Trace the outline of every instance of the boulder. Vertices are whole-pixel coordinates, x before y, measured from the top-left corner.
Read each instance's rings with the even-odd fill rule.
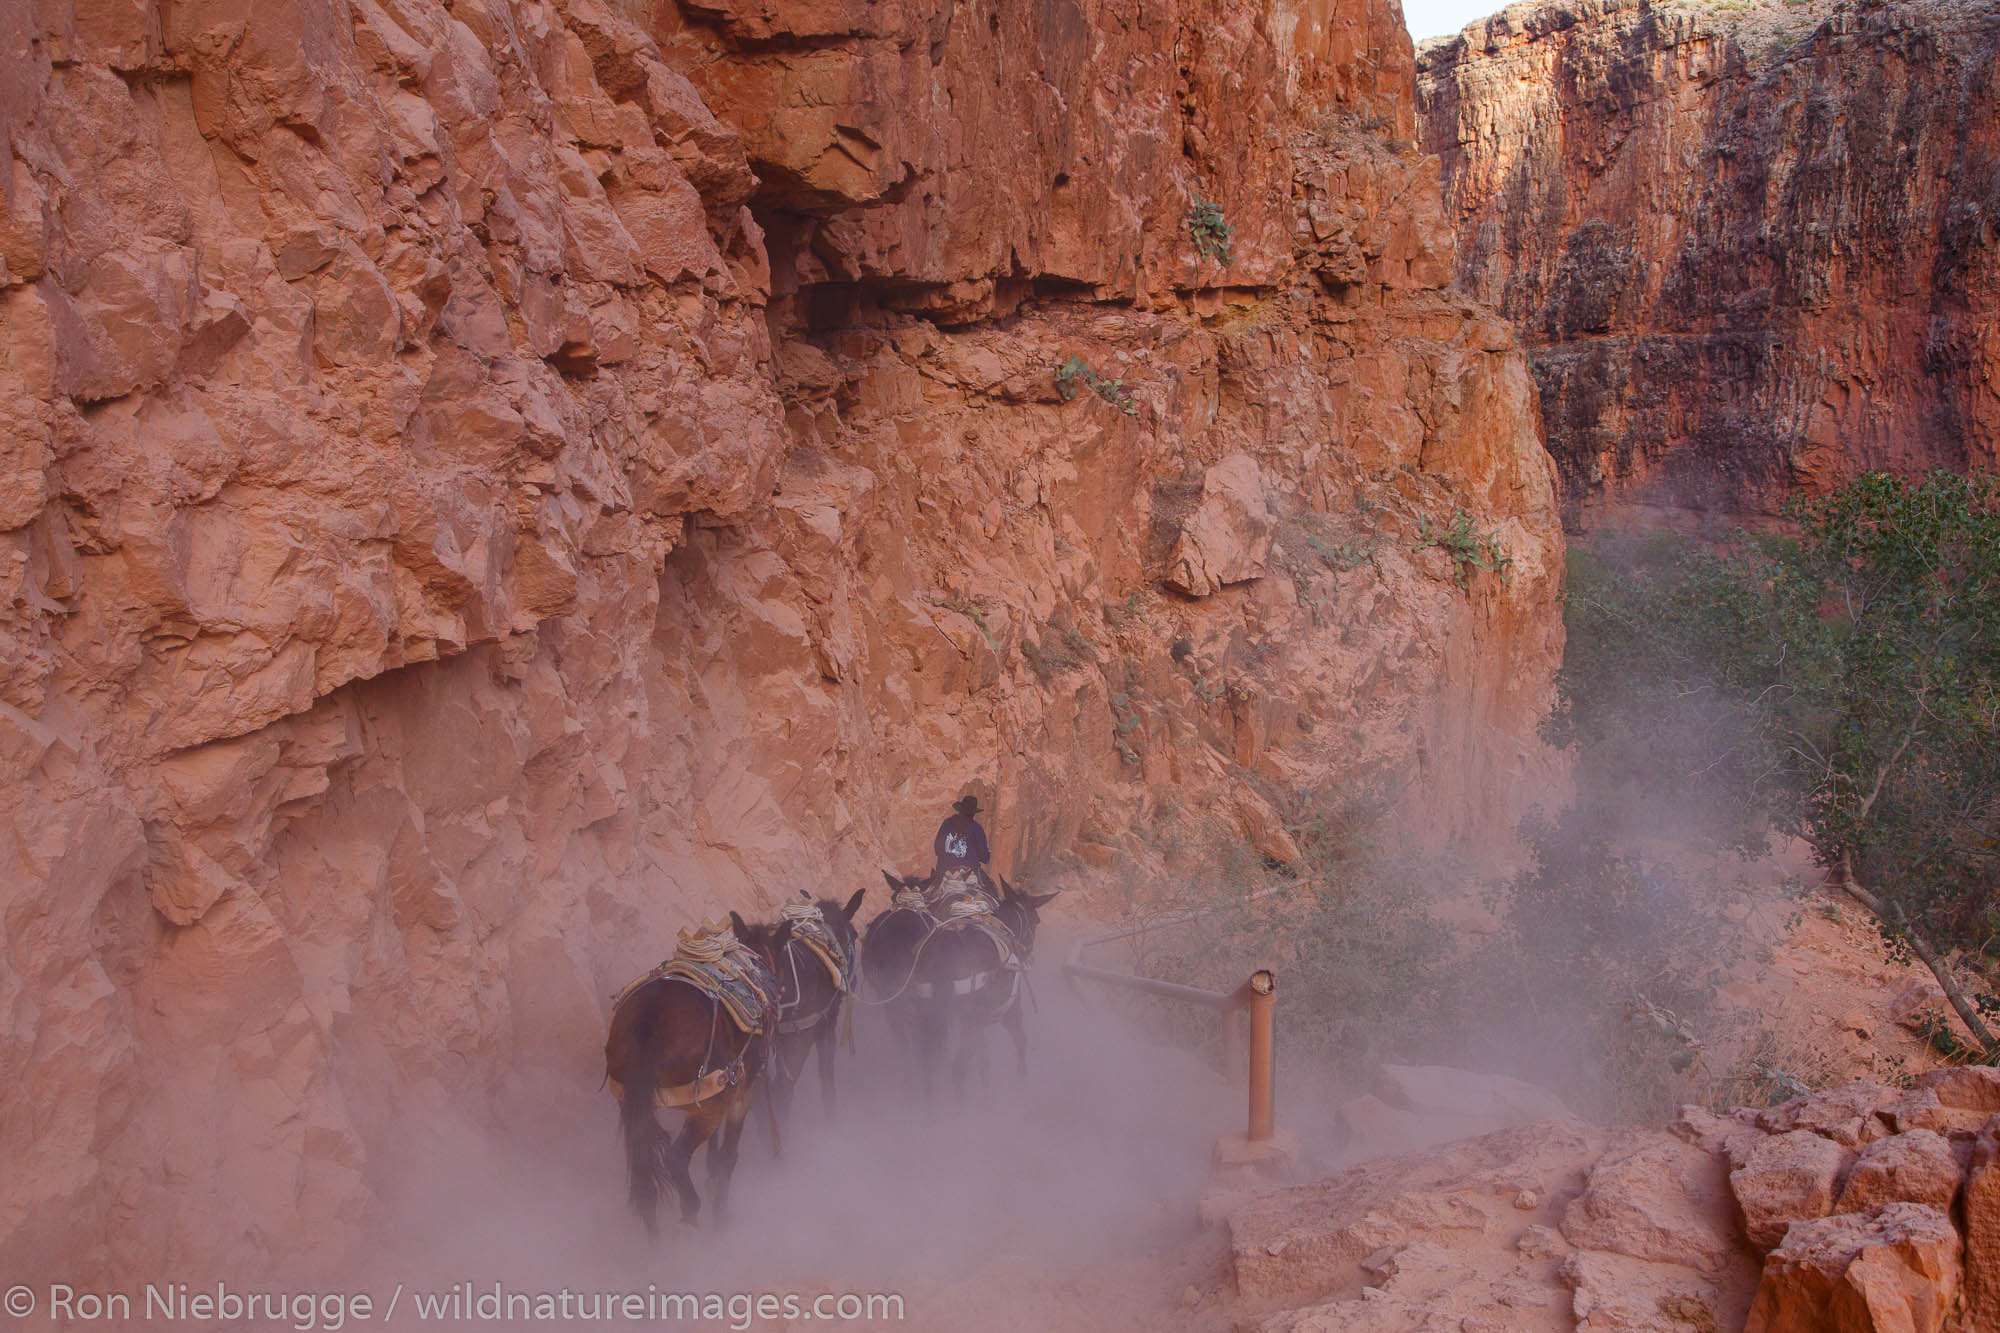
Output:
[[[1949,1110],[1969,1111],[1989,1115],[2000,1112],[2000,1069],[1992,1066],[1964,1066],[1931,1071],[1913,1080],[1912,1089],[1932,1092],[1943,1107]]]
[[[1768,1255],[1744,1333],[1939,1333],[1951,1312],[1962,1280],[1958,1234],[1944,1214],[1922,1204],[1890,1203],[1863,1213],[1842,1214],[1793,1224],[1781,1244]]]
[[[1865,1212],[1881,1204],[1895,1202],[1921,1203],[1948,1215],[1961,1182],[1961,1166],[1947,1139],[1930,1129],[1917,1129],[1876,1141],[1861,1151],[1842,1189],[1835,1210],[1842,1213]]]
[[[1700,1106],[1684,1105],[1668,1127],[1670,1133],[1709,1154],[1728,1157],[1734,1163],[1749,1146],[1766,1136],[1756,1123],[1757,1112],[1748,1108],[1740,1109],[1725,1116],[1715,1114]]]
[[[1581,1249],[1604,1251],[1639,1260],[1674,1264],[1705,1272],[1718,1271],[1739,1248],[1729,1221],[1728,1191],[1722,1165],[1715,1157],[1666,1134],[1637,1130],[1615,1139],[1590,1174],[1584,1191],[1566,1210],[1562,1224],[1563,1237]]]
[[[1642,1261],[1624,1255],[1585,1250],[1564,1262],[1558,1277],[1572,1291],[1571,1308],[1577,1333],[1689,1333],[1692,1329],[1732,1327],[1741,1315],[1741,1301],[1700,1274],[1680,1265]]]
[[[1934,1088],[1917,1086],[1905,1091],[1877,1112],[1878,1117],[1889,1130],[1900,1133],[1916,1129],[1929,1129],[1949,1138],[1975,1135],[1992,1113],[1972,1106],[1943,1104]],[[1961,1098],[1976,1102],[1977,1096]],[[1964,1093],[1961,1088],[1954,1096]]]
[[[1374,1094],[1397,1108],[1429,1114],[1453,1114],[1494,1122],[1494,1128],[1543,1120],[1568,1118],[1572,1113],[1559,1097],[1538,1085],[1507,1076],[1469,1071],[1441,1065],[1383,1065],[1373,1084]]]
[[[1245,454],[1234,454],[1222,460],[1206,471],[1200,503],[1183,525],[1170,559],[1167,583],[1193,597],[1205,597],[1228,585],[1263,577],[1276,526],[1266,505],[1262,474],[1255,460]]]
[[[1747,1146],[1728,1179],[1741,1213],[1745,1235],[1760,1252],[1778,1245],[1793,1222],[1822,1218],[1832,1211],[1842,1177],[1853,1156],[1847,1149],[1806,1129],[1773,1135]]]
[[[1781,1135],[1794,1130],[1808,1130],[1852,1148],[1888,1132],[1876,1117],[1877,1109],[1897,1100],[1897,1090],[1865,1080],[1858,1080],[1786,1102],[1758,1114],[1757,1125],[1771,1134]]]

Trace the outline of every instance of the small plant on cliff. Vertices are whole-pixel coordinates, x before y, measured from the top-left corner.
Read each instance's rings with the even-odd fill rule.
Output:
[[[933,597],[933,602],[941,608],[962,616],[971,621],[994,651],[999,652],[999,646],[990,629],[983,607],[961,594],[954,594],[941,598]]]
[[[1061,615],[1050,617],[1038,639],[1023,639],[1022,652],[1040,680],[1046,685],[1067,672],[1083,667],[1093,656],[1090,642],[1076,625]]]
[[[1137,416],[1136,403],[1131,394],[1125,390],[1121,379],[1108,379],[1098,374],[1080,357],[1070,356],[1055,372],[1055,381],[1058,392],[1064,402],[1072,401],[1080,391],[1079,384],[1089,388],[1105,401],[1127,415]]]
[[[1206,201],[1196,197],[1186,216],[1186,225],[1197,250],[1203,257],[1217,259],[1227,268],[1233,261],[1233,226],[1226,221],[1220,204]]]
[[[1328,567],[1337,572],[1351,570],[1370,562],[1374,555],[1376,543],[1371,541],[1365,545],[1358,543],[1331,543],[1309,533],[1305,536],[1307,543]]]
[[[1472,569],[1481,569],[1493,573],[1505,583],[1511,562],[1495,536],[1479,533],[1469,515],[1459,509],[1444,528],[1433,528],[1428,519],[1420,516],[1417,551],[1440,546],[1453,560],[1455,582],[1461,589],[1468,588]]]
[[[1122,760],[1129,765],[1138,765],[1141,760],[1134,743],[1141,723],[1141,718],[1129,695],[1121,692],[1111,699],[1114,720],[1115,744]]]

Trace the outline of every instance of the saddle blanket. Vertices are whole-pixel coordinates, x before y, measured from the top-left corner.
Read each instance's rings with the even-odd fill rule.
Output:
[[[793,919],[792,939],[811,951],[826,968],[836,988],[843,992],[851,992],[854,981],[854,955],[825,922],[822,915],[815,916]]]
[[[748,1037],[763,1034],[777,1011],[777,982],[758,957],[730,935],[725,937],[718,957],[690,956],[689,942],[684,940],[677,953],[622,989],[613,1002],[613,1010],[633,990],[656,979],[672,979],[691,984],[718,1002],[733,1024]],[[693,942],[697,953],[713,952],[715,936],[697,936]]]

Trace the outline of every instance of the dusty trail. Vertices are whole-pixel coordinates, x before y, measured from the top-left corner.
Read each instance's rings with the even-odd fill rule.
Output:
[[[927,1108],[879,1011],[864,1008],[856,1018],[857,1053],[842,1055],[838,1115],[826,1119],[812,1071],[801,1081],[781,1160],[772,1160],[761,1100],[746,1137],[726,1227],[669,1225],[650,1243],[624,1205],[625,1176],[609,1094],[568,1089],[497,1143],[432,1134],[416,1139],[384,1195],[387,1223],[372,1274],[417,1290],[473,1281],[476,1290],[586,1289],[721,1292],[893,1292],[905,1296],[905,1328],[1062,1327],[1066,1282],[1080,1301],[1106,1304],[1073,1313],[1098,1329],[1112,1316],[1157,1328],[1208,1251],[1194,1219],[1215,1135],[1238,1126],[1243,1094],[1193,1054],[1163,1046],[1065,984],[1059,964],[1070,930],[1046,935],[1033,976],[1028,1078],[1017,1079],[1004,1033],[990,1032],[991,1087],[955,1101],[946,1082]],[[711,1201],[699,1160],[694,1177]]]

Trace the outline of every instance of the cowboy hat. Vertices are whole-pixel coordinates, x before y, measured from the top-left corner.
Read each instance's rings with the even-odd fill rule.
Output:
[[[953,809],[962,814],[970,816],[978,814],[980,808],[976,796],[968,794],[954,803]]]

